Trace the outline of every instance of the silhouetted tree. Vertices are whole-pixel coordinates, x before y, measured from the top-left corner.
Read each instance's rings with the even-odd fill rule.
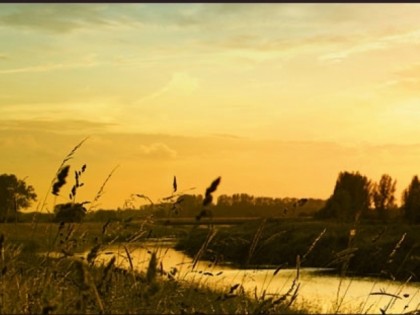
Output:
[[[76,203],[68,202],[70,203],[61,204],[57,204],[54,209],[55,218],[54,219],[55,222],[64,222],[68,223],[73,222],[81,222],[85,216],[87,211],[83,203]]]
[[[325,205],[325,200],[306,198],[288,198],[256,197],[246,194],[234,194],[230,196],[226,195],[220,195],[214,212],[216,216],[221,216],[230,217],[234,216],[239,217],[247,217],[251,216],[256,217],[288,217],[311,216]]]
[[[374,184],[372,191],[372,198],[377,214],[380,219],[385,221],[389,216],[389,212],[391,209],[395,209],[396,205],[395,204],[395,196],[394,196],[396,188],[396,180],[393,181],[391,177],[387,174],[383,174],[379,182]]]
[[[337,179],[333,194],[327,201],[325,207],[320,210],[317,215],[318,218],[333,218],[347,222],[355,220],[361,215],[365,215],[369,209],[370,203],[370,190],[371,184],[367,177],[362,175],[358,172],[354,173],[346,172],[340,172],[340,173]]]
[[[37,196],[34,189],[31,185],[27,185],[24,180],[18,179],[15,175],[11,174],[2,174],[0,177],[0,222],[4,222],[12,216],[17,220],[17,216],[20,209],[30,207],[31,201],[35,201]]]
[[[403,202],[402,207],[404,214],[405,219],[412,223],[420,223],[420,182],[417,175],[413,177],[413,178],[407,189],[404,190],[403,195]]]
[[[178,211],[175,213],[181,217],[191,217],[196,215],[197,211],[201,208],[203,201],[203,196],[201,195],[196,195],[182,194],[177,200],[177,204],[174,205],[179,205],[179,211],[177,207],[176,210]],[[174,206],[171,207],[174,208]]]

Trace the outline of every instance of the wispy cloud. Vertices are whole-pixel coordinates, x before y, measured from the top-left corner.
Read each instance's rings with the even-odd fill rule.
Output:
[[[79,68],[83,68],[92,67],[98,65],[98,63],[92,62],[84,62],[82,63],[73,63],[63,64],[65,63],[48,64],[32,66],[16,68],[6,69],[2,69],[0,70],[0,74],[14,74],[25,73],[44,72],[48,72],[53,71],[70,69]]]
[[[1,124],[0,130],[5,131],[5,130],[14,131],[28,131],[26,132],[34,131],[73,132],[75,131],[84,133],[87,132],[91,132],[106,131],[107,128],[116,125],[111,123],[97,122],[85,120],[75,119],[41,120],[25,120],[12,119],[8,120],[0,120]]]
[[[337,50],[334,52],[322,55],[319,58],[320,61],[329,62],[339,62],[355,54],[373,51],[374,50],[381,50],[393,48],[398,44],[402,45],[405,44],[415,45],[420,43],[420,31],[416,30],[412,30],[396,34],[393,31],[389,34],[382,34],[378,36],[377,34],[370,34],[361,39],[356,41],[347,48],[345,49]]]
[[[409,65],[402,68],[397,71],[396,72],[397,75],[404,78],[419,78],[420,74],[420,63],[416,63]]]
[[[175,72],[172,76],[169,82],[157,91],[138,100],[138,103],[142,103],[153,100],[162,96],[168,93],[175,91],[180,95],[188,95],[198,88],[199,84],[197,79],[193,77],[189,74],[185,72]]]
[[[244,139],[244,137],[232,134],[217,133],[213,133],[212,136],[223,138],[234,139]]]
[[[99,4],[19,4],[15,5],[9,4],[2,4],[2,9],[0,15],[0,26],[7,27],[20,27],[35,30],[43,30],[60,33],[69,32],[73,30],[91,25],[108,25],[109,23],[102,13],[106,6]]]
[[[158,159],[172,159],[176,157],[177,156],[177,152],[164,143],[154,143],[148,146],[146,145],[141,145],[139,149],[140,156],[149,158]]]
[[[386,89],[390,88],[397,89],[402,89],[405,93],[412,92],[418,95],[420,86],[420,63],[414,63],[401,67],[393,72],[393,77],[381,83],[376,87],[379,89]]]

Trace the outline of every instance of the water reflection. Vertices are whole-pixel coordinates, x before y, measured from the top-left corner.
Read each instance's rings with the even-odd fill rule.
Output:
[[[159,263],[158,269],[171,274],[179,281],[191,281],[222,290],[226,293],[233,284],[241,284],[246,292],[251,296],[278,296],[286,293],[290,288],[296,276],[296,270],[292,269],[281,270],[274,276],[275,269],[253,270],[236,269],[226,265],[222,266],[213,264],[207,261],[201,261],[192,269],[193,263],[192,259],[183,253],[173,249],[171,241],[162,239],[155,242],[136,244],[126,244],[126,249],[120,245],[107,248],[101,251],[97,259],[97,263],[105,263],[115,255],[117,266],[129,269],[130,265],[126,250],[127,249],[135,269],[141,271],[147,269],[152,251],[156,251]],[[416,284],[407,284],[370,278],[345,278],[340,281],[338,276],[325,275],[318,273],[319,269],[311,268],[304,268],[300,270],[298,281],[300,286],[294,306],[304,305],[306,309],[314,313],[338,313],[381,314],[381,309],[388,314],[400,314],[418,309],[420,305],[420,286]]]

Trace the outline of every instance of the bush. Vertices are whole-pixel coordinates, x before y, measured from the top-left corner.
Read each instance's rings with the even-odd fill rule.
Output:
[[[82,203],[73,203],[69,202],[71,203],[60,204],[56,205],[54,209],[55,216],[54,221],[57,222],[64,222],[68,223],[75,222],[81,222],[85,216],[87,211],[85,207],[84,207]]]

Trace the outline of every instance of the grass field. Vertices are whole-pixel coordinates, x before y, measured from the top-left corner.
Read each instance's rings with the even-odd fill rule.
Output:
[[[200,282],[195,284],[177,280],[159,272],[158,261],[151,259],[147,272],[139,272],[122,269],[111,259],[108,263],[98,264],[94,263],[100,247],[112,244],[140,244],[144,241],[161,237],[172,237],[178,240],[177,248],[182,249],[193,257],[201,250],[200,258],[204,259],[235,262],[239,267],[258,268],[270,266],[295,268],[297,254],[300,258],[298,267],[336,267],[337,273],[342,272],[342,267],[347,262],[346,274],[367,274],[388,278],[393,277],[405,281],[408,274],[413,275],[410,281],[418,281],[419,255],[418,241],[420,237],[418,227],[398,224],[380,225],[359,225],[350,245],[349,236],[350,226],[330,222],[302,221],[276,221],[262,220],[229,226],[218,226],[213,229],[206,225],[197,226],[171,226],[156,224],[150,220],[123,220],[103,223],[87,222],[78,224],[38,223],[16,223],[0,224],[2,258],[0,266],[2,275],[1,313],[57,313],[64,314],[92,313],[103,314],[107,313],[156,314],[166,313],[181,314],[282,314],[309,313],[300,306],[297,310],[292,307],[294,296],[292,291],[276,299],[264,296],[251,298],[238,288],[228,287],[221,291],[209,289]],[[88,260],[79,260],[74,254],[89,251]],[[60,253],[60,258],[47,257],[39,253]],[[211,240],[207,237],[212,230],[217,232]]]
[[[238,288],[226,288],[225,292],[211,290],[201,285],[168,279],[159,273],[156,259],[151,258],[147,272],[128,271],[115,266],[113,258],[105,265],[94,264],[99,247],[120,242],[140,242],[148,237],[179,236],[188,233],[188,229],[156,226],[150,223],[140,223],[116,222],[111,224],[95,223],[67,224],[37,223],[9,223],[0,225],[0,247],[2,254],[0,266],[2,274],[0,284],[2,288],[0,313],[14,314],[33,313],[86,314],[90,313],[103,314],[255,314],[307,313],[302,310],[292,310],[285,301],[274,301],[267,299],[251,299]],[[76,258],[74,254],[89,250],[87,261]],[[40,253],[62,253],[60,258],[48,257]]]
[[[66,314],[226,314],[284,314],[309,313],[306,308],[294,309],[292,305],[298,293],[299,285],[297,281],[300,267],[323,267],[331,265],[341,272],[380,275],[404,280],[409,273],[414,281],[419,281],[419,246],[420,232],[418,227],[398,224],[382,225],[361,225],[356,228],[349,225],[327,222],[260,219],[232,226],[213,226],[210,221],[200,225],[187,226],[180,224],[171,226],[164,221],[157,225],[151,217],[140,220],[121,217],[115,220],[103,222],[65,223],[48,223],[35,220],[31,223],[14,223],[0,224],[0,287],[0,313],[11,314],[53,313]],[[196,261],[200,258],[221,262],[233,262],[242,267],[258,268],[263,265],[296,267],[296,279],[284,295],[275,298],[262,295],[251,298],[245,293],[240,283],[217,291],[196,284],[179,281],[159,271],[157,255],[152,253],[147,270],[139,273],[133,268],[123,269],[115,265],[115,256],[104,264],[95,263],[100,248],[121,243],[139,244],[149,239],[171,236],[178,240],[176,247],[185,251]],[[196,218],[206,220],[206,209],[212,202],[212,194],[220,182],[220,176],[207,188],[201,211]],[[56,193],[64,183],[66,164],[86,139],[83,139],[65,158],[56,175],[60,179],[53,187]],[[97,201],[102,194],[110,173],[94,200]],[[74,254],[88,252],[85,260]],[[224,218],[223,224],[236,223]],[[131,262],[129,251],[126,258]]]

